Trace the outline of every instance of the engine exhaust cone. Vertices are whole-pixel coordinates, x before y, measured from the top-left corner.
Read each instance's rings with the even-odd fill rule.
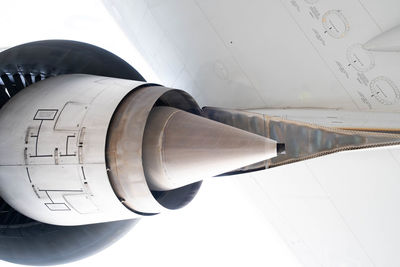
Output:
[[[214,176],[277,156],[277,143],[273,140],[227,125],[214,121],[177,109],[169,107],[155,107],[151,112],[146,125],[143,143],[143,162],[147,183],[152,190],[163,191],[174,189]]]

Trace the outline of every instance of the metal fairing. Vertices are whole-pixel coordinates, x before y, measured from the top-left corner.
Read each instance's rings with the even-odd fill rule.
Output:
[[[286,145],[286,153],[280,155],[267,161],[263,161],[256,164],[250,165],[225,175],[242,173],[261,170],[304,160],[314,158],[341,151],[395,145],[400,145],[400,134],[371,131],[358,131],[314,125],[309,123],[293,121],[266,115],[250,112],[210,107],[204,107],[203,114],[208,118],[251,132],[270,138]]]

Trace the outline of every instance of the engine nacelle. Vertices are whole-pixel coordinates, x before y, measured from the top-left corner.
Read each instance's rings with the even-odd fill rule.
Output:
[[[192,98],[182,91],[147,84],[142,82],[88,75],[76,74],[54,77],[28,87],[10,100],[2,109],[0,116],[0,196],[17,210],[26,216],[45,223],[60,225],[78,225],[137,218],[143,215],[156,214],[167,208],[177,208],[187,201],[187,194],[194,195],[193,190],[169,191],[164,194],[172,194],[175,201],[173,206],[157,201],[147,184],[142,163],[142,141],[148,115],[157,102],[199,114],[200,110]],[[124,123],[129,127],[125,142],[117,143],[124,135],[120,132],[114,132],[116,123]],[[135,184],[127,190],[119,186],[118,175]],[[116,164],[120,166],[113,173],[109,168]],[[127,192],[130,197],[125,197],[121,191]],[[124,158],[115,155],[125,153]],[[117,146],[106,152],[113,145]],[[119,112],[123,107],[125,112]],[[129,173],[122,173],[125,169]],[[118,159],[123,161],[115,163]]]

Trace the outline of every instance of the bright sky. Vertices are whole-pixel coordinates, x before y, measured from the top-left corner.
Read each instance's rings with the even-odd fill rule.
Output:
[[[288,247],[260,210],[258,210],[240,189],[236,179],[249,179],[248,175],[234,179],[222,178],[204,182],[199,194],[191,204],[184,209],[141,220],[133,230],[117,243],[100,253],[89,258],[65,266],[77,267],[84,266],[142,266],[261,266],[288,267],[300,265]],[[2,9],[0,20],[2,31],[0,42],[0,49],[31,41],[47,39],[70,39],[90,43],[106,49],[120,56],[133,66],[149,81],[162,83],[118,27],[100,1],[10,1],[0,0]],[[0,267],[17,266],[0,260]]]

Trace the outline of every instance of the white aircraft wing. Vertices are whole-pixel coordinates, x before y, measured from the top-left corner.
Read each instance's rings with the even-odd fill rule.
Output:
[[[106,6],[130,39],[165,85],[187,90],[204,106],[216,106],[251,110],[272,116],[339,128],[350,128],[398,133],[400,126],[398,115],[400,108],[400,52],[368,51],[363,45],[371,39],[400,24],[399,1],[345,0],[333,1],[313,0],[235,1],[223,0],[181,1],[177,0],[161,1],[152,0],[106,1]],[[246,192],[248,198],[276,228],[304,266],[400,266],[400,259],[398,255],[400,192],[400,147],[393,146],[343,152],[236,177],[234,182]]]

